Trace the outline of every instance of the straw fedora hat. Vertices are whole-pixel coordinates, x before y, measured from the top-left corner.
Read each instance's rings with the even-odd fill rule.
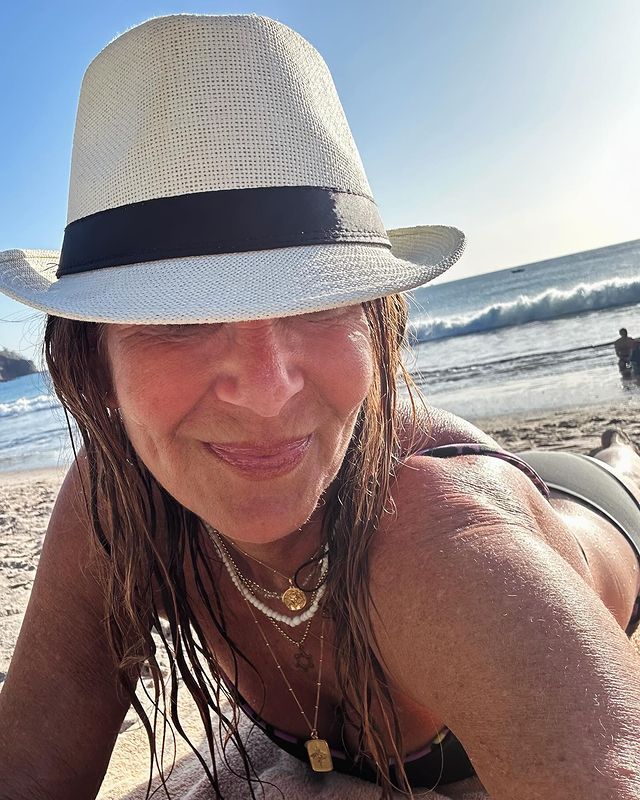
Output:
[[[385,231],[328,68],[316,50],[302,37],[281,23],[260,16],[175,15],[151,19],[116,38],[89,65],[82,84],[73,143],[67,224],[61,251],[10,250],[0,253],[0,290],[25,304],[62,317],[97,321],[158,324],[232,321],[298,314],[364,301],[427,283],[454,263],[462,253],[465,238],[457,228],[426,226]]]

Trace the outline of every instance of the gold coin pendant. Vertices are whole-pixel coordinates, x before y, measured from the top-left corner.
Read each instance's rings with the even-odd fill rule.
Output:
[[[298,611],[303,609],[307,604],[307,599],[305,593],[296,587],[290,586],[282,595],[281,599],[284,605],[291,611]]]

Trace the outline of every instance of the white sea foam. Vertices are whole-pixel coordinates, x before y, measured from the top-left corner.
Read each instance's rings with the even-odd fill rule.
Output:
[[[40,395],[32,398],[20,398],[11,402],[4,403],[0,403],[0,418],[13,417],[26,414],[48,408],[53,408],[59,405],[58,399],[51,395]]]
[[[452,337],[472,333],[479,333],[505,327],[520,325],[528,322],[554,319],[560,317],[609,308],[629,305],[640,301],[640,279],[614,278],[589,284],[583,283],[566,290],[551,288],[533,296],[523,294],[512,301],[490,305],[472,314],[466,315],[416,320],[413,324],[413,334],[418,341],[425,341]]]

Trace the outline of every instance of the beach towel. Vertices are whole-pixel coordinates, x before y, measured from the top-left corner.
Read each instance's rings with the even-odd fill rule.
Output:
[[[312,772],[309,767],[278,748],[257,728],[244,718],[239,727],[244,740],[249,742],[249,752],[257,774],[263,782],[262,789],[257,783],[255,789],[256,796],[265,800],[364,800],[378,800],[381,790],[373,784],[337,773],[319,774]],[[146,734],[142,728],[137,726],[120,734],[98,800],[142,800],[145,796],[148,772],[149,752]],[[184,742],[177,743],[179,755],[167,783],[172,800],[212,800],[215,796],[200,764]],[[243,774],[240,758],[230,746],[227,751],[228,767],[220,755],[216,759],[219,771],[219,779],[223,796],[232,800],[245,800],[251,797],[245,779],[233,775],[233,771]],[[437,791],[416,790],[416,797],[423,797],[427,800],[487,800],[488,796],[477,779],[470,779],[443,787]],[[185,726],[193,741],[199,741],[201,754],[209,761],[208,748],[201,732],[202,726],[194,710],[189,710]],[[153,797],[160,798],[165,796],[161,788]],[[398,800],[404,796],[397,792]],[[157,779],[152,786],[158,786]]]
[[[246,743],[257,774],[263,782],[263,789],[257,788],[255,796],[270,800],[377,800],[381,794],[379,788],[370,783],[336,773],[317,775],[304,764],[278,748],[255,726],[243,716],[240,723],[240,733]],[[125,724],[130,726],[119,735],[98,800],[141,800],[145,796],[149,766],[149,748],[146,734],[134,713],[130,711]],[[167,782],[172,800],[213,800],[214,794],[198,761],[184,741],[178,738],[176,742],[176,759],[174,769]],[[234,776],[233,771],[243,775],[240,759],[230,746],[227,752],[228,767],[221,756],[216,759],[222,793],[231,800],[244,800],[251,797],[244,779]],[[479,780],[474,778],[444,786],[433,792],[416,790],[415,796],[431,800],[490,800]],[[185,731],[193,743],[199,743],[198,749],[208,763],[209,755],[200,719],[194,705],[182,686],[179,708]],[[631,643],[640,655],[640,630],[632,638]],[[160,789],[155,798],[166,797]],[[397,792],[397,800],[404,796]]]

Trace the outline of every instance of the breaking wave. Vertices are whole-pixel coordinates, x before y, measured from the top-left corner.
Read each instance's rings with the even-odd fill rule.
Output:
[[[0,418],[13,417],[27,414],[32,412],[50,408],[54,408],[60,405],[56,397],[49,395],[41,395],[31,398],[20,398],[11,402],[4,403],[0,403]]]
[[[640,278],[628,279],[613,278],[590,284],[579,284],[569,290],[549,289],[535,296],[521,295],[514,301],[492,304],[470,315],[414,320],[412,327],[412,336],[417,342],[422,342],[474,333],[481,333],[500,328],[521,325],[529,322],[546,320],[640,302]]]

